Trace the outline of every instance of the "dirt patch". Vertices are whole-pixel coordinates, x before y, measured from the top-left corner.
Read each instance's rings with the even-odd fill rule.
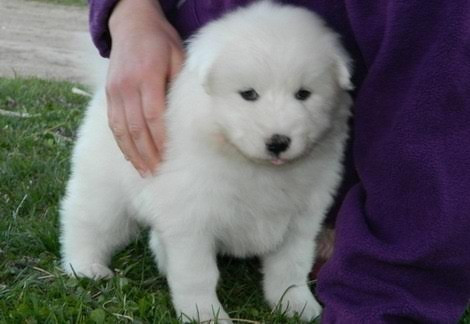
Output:
[[[0,0],[0,76],[4,77],[25,76],[34,76],[46,79],[51,79],[81,82],[85,81],[85,73],[81,68],[80,59],[83,54],[82,44],[76,40],[89,38],[88,33],[87,17],[88,13],[86,8],[58,5],[20,0]]]

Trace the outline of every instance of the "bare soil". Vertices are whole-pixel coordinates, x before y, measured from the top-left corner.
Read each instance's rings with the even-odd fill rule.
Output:
[[[85,78],[84,72],[81,68],[80,59],[83,51],[81,43],[76,40],[88,38],[87,8],[60,5],[21,0],[0,0],[0,77],[31,76],[47,79],[64,80],[78,82],[83,82]]]

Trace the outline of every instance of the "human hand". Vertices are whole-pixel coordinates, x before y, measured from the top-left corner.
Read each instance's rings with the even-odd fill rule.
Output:
[[[173,27],[168,23],[157,1],[151,0],[120,0],[109,20],[109,24],[112,40],[112,46],[106,88],[109,124],[118,145],[126,159],[130,161],[143,178],[155,172],[157,166],[162,157],[164,147],[165,127],[163,118],[165,106],[165,95],[168,82],[179,72],[183,61],[183,53],[181,39]]]

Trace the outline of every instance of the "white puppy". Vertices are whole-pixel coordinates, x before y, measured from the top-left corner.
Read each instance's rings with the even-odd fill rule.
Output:
[[[160,271],[167,276],[175,309],[186,318],[209,320],[217,313],[220,319],[229,318],[215,294],[219,274],[216,262],[216,254],[227,254],[239,257],[257,256],[261,257],[264,276],[263,286],[266,299],[271,306],[281,306],[290,316],[298,312],[306,321],[318,315],[321,309],[308,287],[307,278],[314,259],[314,241],[341,177],[343,148],[347,135],[347,122],[351,100],[346,91],[351,87],[348,60],[335,34],[315,15],[303,9],[264,1],[229,14],[203,28],[189,43],[187,62],[171,88],[166,116],[168,131],[166,156],[155,177],[143,179],[122,156],[108,128],[104,90],[98,92],[88,108],[73,155],[71,176],[61,210],[63,264],[67,272],[94,278],[110,276],[112,272],[108,267],[113,253],[127,244],[137,231],[137,222],[151,227],[151,245]]]

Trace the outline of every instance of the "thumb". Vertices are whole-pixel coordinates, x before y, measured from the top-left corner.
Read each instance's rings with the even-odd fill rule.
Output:
[[[184,54],[182,50],[178,48],[179,49],[173,49],[171,56],[170,63],[169,72],[169,76],[170,80],[169,81],[173,80],[178,74],[181,71],[184,60]]]

